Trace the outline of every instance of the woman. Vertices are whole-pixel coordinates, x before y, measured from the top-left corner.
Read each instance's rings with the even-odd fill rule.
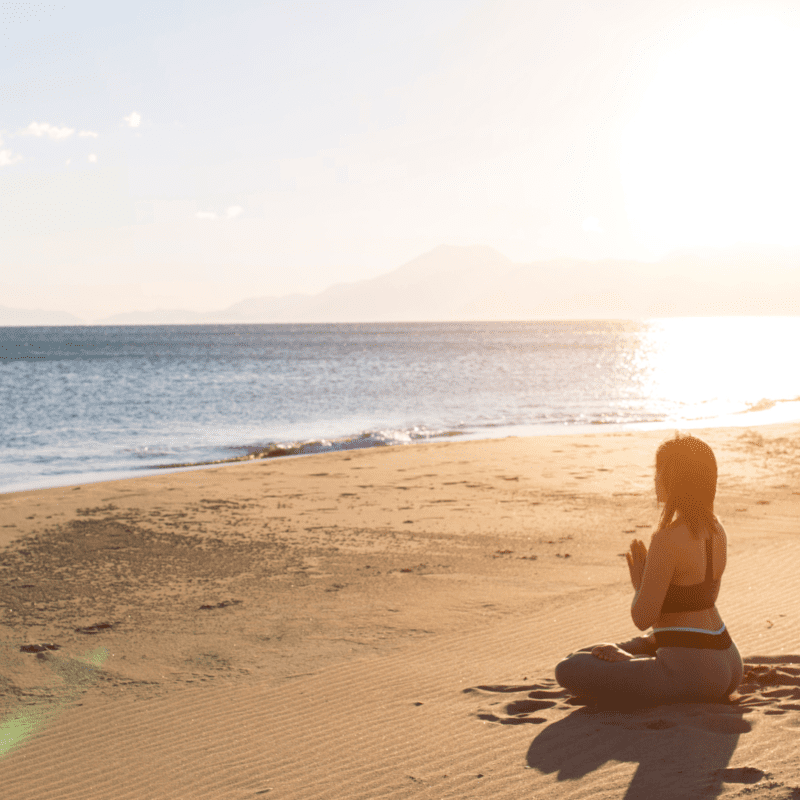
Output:
[[[653,634],[618,645],[602,644],[570,655],[556,666],[556,680],[573,694],[587,698],[655,704],[688,701],[724,701],[734,692],[742,679],[742,660],[715,606],[721,577],[726,565],[726,533],[713,512],[718,466],[709,445],[695,437],[678,433],[660,445],[656,454],[655,488],[657,500],[665,505],[648,550],[643,541],[633,540],[626,558],[635,594],[631,609],[632,620],[641,631],[653,626]]]

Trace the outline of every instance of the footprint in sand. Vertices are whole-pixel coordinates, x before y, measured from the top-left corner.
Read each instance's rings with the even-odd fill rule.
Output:
[[[768,717],[785,717],[784,723],[788,727],[795,728],[800,727],[800,681],[800,656],[755,656],[745,660],[745,670],[743,680],[737,692],[738,698],[737,705],[747,712],[760,713]]]
[[[492,722],[506,725],[529,724],[541,724],[554,721],[548,717],[530,715],[534,713],[555,708],[561,700],[569,696],[567,691],[558,686],[554,681],[546,679],[538,683],[506,685],[483,685],[463,690],[464,694],[474,694],[488,698],[495,694],[504,694],[525,693],[525,697],[508,702],[500,708],[502,704],[499,700],[479,709],[477,717],[485,722]]]
[[[769,778],[771,775],[757,768],[747,766],[738,768],[730,768],[719,771],[718,776],[725,782],[729,783],[752,784],[756,783],[764,778]]]
[[[515,715],[550,708],[556,705],[555,701],[539,700],[521,700],[510,703],[506,707],[506,714]]]
[[[20,646],[20,652],[37,654],[43,652],[51,650],[56,650],[60,649],[60,645],[49,643],[44,643],[40,644],[28,644]]]

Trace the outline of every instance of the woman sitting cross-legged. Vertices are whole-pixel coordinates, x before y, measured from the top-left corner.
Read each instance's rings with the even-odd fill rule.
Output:
[[[620,644],[602,644],[573,653],[556,666],[556,680],[574,695],[605,702],[656,704],[693,701],[726,701],[742,679],[742,660],[715,606],[727,558],[726,533],[713,511],[718,471],[712,448],[696,437],[679,434],[660,445],[656,454],[655,483],[657,500],[665,505],[648,549],[641,540],[633,540],[626,558],[635,594],[631,609],[632,620],[641,631],[653,627],[653,634]]]

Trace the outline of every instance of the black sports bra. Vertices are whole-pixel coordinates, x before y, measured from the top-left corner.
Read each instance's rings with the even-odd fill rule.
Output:
[[[670,613],[705,610],[714,607],[720,589],[720,579],[713,580],[712,555],[712,538],[710,534],[706,541],[706,571],[704,581],[701,583],[685,586],[670,584],[662,606],[661,613]]]

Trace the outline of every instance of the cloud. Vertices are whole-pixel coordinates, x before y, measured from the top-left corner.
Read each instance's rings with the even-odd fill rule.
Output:
[[[141,122],[141,115],[137,112],[133,111],[131,114],[123,118],[130,128],[134,128],[139,127]]]
[[[96,138],[100,135],[96,132],[85,130],[79,132],[78,136],[84,138],[82,137],[87,137]]]
[[[11,150],[0,150],[0,167],[7,166],[15,163],[21,160],[22,156],[18,154],[14,154]]]
[[[67,138],[75,132],[75,129],[66,127],[59,127],[51,125],[47,123],[38,123],[34,121],[29,124],[24,130],[20,131],[20,135],[32,135],[38,137],[46,136],[53,140],[59,140]]]
[[[97,163],[97,155],[93,153],[88,155],[88,161],[91,163]]]
[[[197,219],[210,220],[218,220],[221,216],[227,219],[235,219],[245,212],[242,206],[235,205],[227,208],[225,211],[224,216],[212,211],[199,211],[194,214]]]

